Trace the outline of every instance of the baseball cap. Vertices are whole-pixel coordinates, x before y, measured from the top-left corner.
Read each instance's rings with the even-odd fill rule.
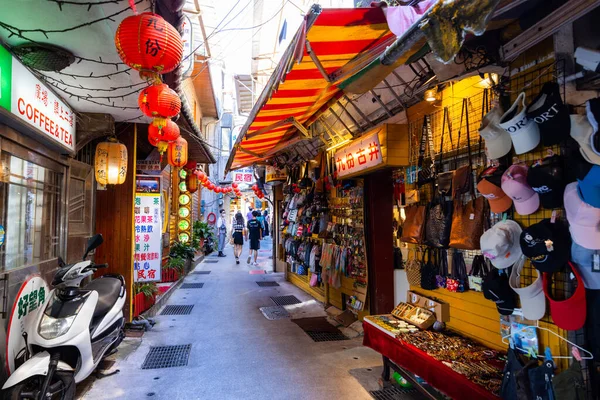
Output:
[[[512,199],[504,193],[500,187],[487,178],[482,178],[477,185],[477,189],[488,201],[490,205],[490,210],[494,213],[501,213],[507,210],[511,207],[512,203]]]
[[[553,321],[559,328],[567,330],[578,330],[584,326],[586,317],[586,297],[584,284],[580,275],[575,266],[570,261],[568,264],[577,280],[577,287],[571,297],[563,301],[555,301],[550,295],[550,285],[552,281],[552,273],[543,273],[543,287],[544,293],[550,305],[550,310]]]
[[[600,208],[600,166],[594,165],[587,174],[582,180],[578,180],[579,184],[578,187],[580,195],[583,201],[587,203],[593,207]]]
[[[480,245],[483,256],[490,259],[493,266],[500,269],[504,269],[509,267],[515,263],[522,255],[522,251],[520,247],[519,241],[522,230],[517,222],[510,220],[506,220],[498,222],[488,230],[484,232],[480,239]]]
[[[527,257],[531,259],[533,266],[542,272],[551,272],[560,268],[569,261],[571,241],[567,225],[563,221],[558,220],[553,224],[550,219],[543,219],[543,220],[524,229],[520,236],[520,244],[523,254]]]
[[[554,82],[546,82],[539,93],[527,108],[526,112],[527,118],[534,121],[537,125],[539,129],[542,142],[544,146],[552,146],[560,143],[566,138],[569,131],[571,122],[568,110],[562,101],[558,83]]]
[[[516,294],[510,287],[508,281],[508,276],[500,270],[493,268],[484,279],[482,286],[482,290],[485,298],[495,302],[499,313],[502,315],[511,315],[516,307]]]
[[[538,193],[542,207],[549,209],[560,208],[563,204],[563,192],[567,182],[564,178],[562,158],[557,155],[545,158],[545,159],[529,168],[527,175],[527,182],[536,193]]]
[[[540,133],[537,124],[532,120],[527,118],[525,104],[525,93],[521,92],[511,107],[500,119],[499,126],[506,130],[509,134],[514,147],[517,154],[522,154],[533,150],[540,143]]]
[[[511,151],[512,143],[510,136],[507,131],[502,128],[498,124],[502,116],[502,111],[500,107],[495,107],[483,117],[479,130],[480,136],[485,140],[486,154],[489,159],[497,159],[503,157]]]
[[[501,183],[502,191],[512,198],[516,212],[521,215],[529,215],[535,212],[539,207],[540,201],[539,196],[527,183],[527,176],[528,170],[527,166],[519,164],[513,164],[505,171],[502,177]]]
[[[600,154],[597,153],[592,146],[593,141],[592,137],[598,137],[597,133],[594,133],[594,129],[590,123],[589,118],[583,115],[578,115],[570,115],[571,123],[570,136],[578,142],[581,153],[585,160],[593,164],[600,165]]]
[[[525,257],[522,255],[513,267],[509,280],[509,286],[515,291],[519,297],[522,311],[525,318],[533,321],[541,319],[545,315],[546,307],[546,303],[543,288],[542,278],[540,272],[536,270],[537,277],[531,285],[525,287],[521,287],[521,275],[525,261]]]
[[[573,241],[571,248],[571,260],[575,263],[577,268],[580,273],[585,286],[587,289],[600,290],[600,272],[593,271],[593,263],[594,255],[598,254],[600,257],[600,250],[588,249]]]
[[[566,215],[569,224],[569,228],[573,241],[588,249],[600,249],[600,208],[596,208],[584,202],[580,197],[578,191],[578,183],[574,182],[567,185],[564,192],[564,200]]]

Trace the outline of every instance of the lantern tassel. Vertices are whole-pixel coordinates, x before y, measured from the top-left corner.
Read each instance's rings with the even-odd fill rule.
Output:
[[[138,14],[137,11],[136,7],[135,0],[129,0],[129,3],[130,7],[136,16]]]

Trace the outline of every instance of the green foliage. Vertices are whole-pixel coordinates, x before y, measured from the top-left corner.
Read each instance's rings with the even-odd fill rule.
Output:
[[[188,259],[192,261],[195,256],[195,251],[193,247],[189,244],[185,243],[176,242],[171,246],[170,253],[170,258],[180,258],[184,260]]]
[[[183,274],[185,265],[185,259],[180,257],[170,257],[168,261],[164,267],[162,268],[167,269],[175,269],[180,275]]]
[[[193,237],[200,239],[206,239],[210,238],[215,239],[213,228],[206,222],[202,221],[195,221],[193,224]]]
[[[134,284],[134,292],[135,294],[142,293],[147,297],[151,297],[157,293],[158,293],[158,288],[155,282],[146,282],[142,283],[138,283]]]

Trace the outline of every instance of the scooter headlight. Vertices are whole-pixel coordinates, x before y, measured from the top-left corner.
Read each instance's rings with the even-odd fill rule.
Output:
[[[76,315],[71,316],[63,318],[54,318],[44,314],[41,321],[38,331],[40,335],[44,338],[49,340],[54,339],[67,333],[74,321],[76,317]]]

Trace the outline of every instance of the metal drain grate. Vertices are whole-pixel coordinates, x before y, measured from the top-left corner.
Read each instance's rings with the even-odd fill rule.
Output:
[[[167,305],[162,311],[159,315],[187,315],[191,314],[194,305]]]
[[[340,332],[334,332],[314,331],[304,331],[316,342],[322,342],[335,341],[350,340]]]
[[[211,273],[211,271],[195,271],[191,274],[207,275]]]
[[[219,261],[220,260],[206,259],[202,262],[205,263],[218,263]]]
[[[294,296],[292,295],[288,295],[286,296],[280,296],[270,297],[273,302],[278,305],[283,306],[288,305],[299,304],[302,302]]]
[[[277,282],[273,281],[258,281],[256,282],[259,287],[273,287],[280,286]]]
[[[290,314],[286,311],[284,307],[280,306],[270,306],[266,307],[263,307],[259,308],[259,309],[265,317],[269,320],[277,320],[290,318]]]
[[[204,283],[184,283],[179,287],[182,289],[196,289],[203,288]]]
[[[144,369],[156,369],[178,367],[187,365],[191,349],[191,344],[185,345],[151,347],[150,351],[147,356],[141,368]]]
[[[425,398],[415,389],[409,389],[399,388],[395,386],[390,386],[390,387],[383,389],[369,392],[372,397],[377,400],[419,400]]]

